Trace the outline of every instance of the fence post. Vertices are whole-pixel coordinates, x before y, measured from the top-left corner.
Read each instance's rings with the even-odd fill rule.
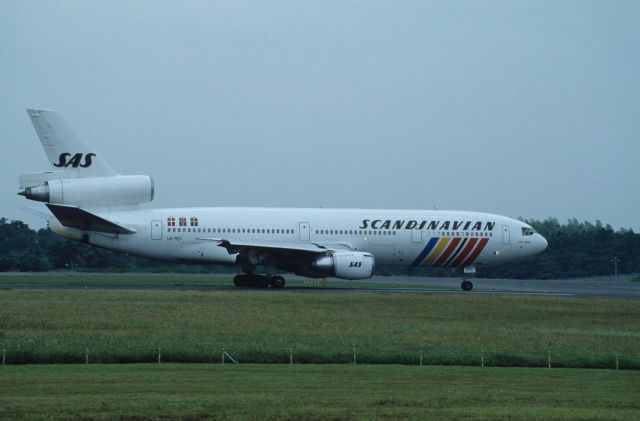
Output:
[[[484,345],[482,345],[481,348],[481,368],[484,368]]]
[[[2,364],[3,368],[5,366],[6,358],[6,349],[3,349],[2,356]]]
[[[161,364],[161,347],[158,347],[158,364]]]
[[[421,347],[420,352],[420,366],[423,366],[423,350]]]
[[[548,350],[548,367],[550,370],[551,366],[551,352],[552,351]]]
[[[290,347],[290,365],[294,364],[293,363],[293,349],[294,348]]]
[[[357,364],[356,347],[353,347],[353,363],[354,365]]]
[[[87,347],[85,350],[85,364],[89,365],[89,350]]]
[[[221,360],[221,364],[224,365],[225,361],[225,350],[226,349],[222,348]]]
[[[619,353],[616,353],[616,370],[619,370]]]

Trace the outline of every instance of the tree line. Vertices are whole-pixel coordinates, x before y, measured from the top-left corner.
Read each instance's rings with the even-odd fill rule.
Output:
[[[538,255],[495,267],[479,267],[477,276],[493,278],[540,279],[568,278],[612,275],[614,270],[613,258],[619,258],[618,268],[619,274],[640,273],[640,235],[629,229],[614,230],[610,225],[604,225],[598,220],[595,224],[571,219],[562,224],[556,219],[550,218],[542,221],[534,220],[526,221],[548,240],[549,246],[546,251]],[[236,272],[238,268],[199,265],[191,266],[152,261],[93,247],[57,236],[48,229],[33,230],[21,221],[0,218],[0,271],[16,271],[29,272],[59,270],[142,271],[175,272],[198,272],[202,273],[217,272]],[[376,269],[377,274],[384,275],[447,276],[460,276],[460,272],[449,269],[428,269],[418,268],[382,267]]]

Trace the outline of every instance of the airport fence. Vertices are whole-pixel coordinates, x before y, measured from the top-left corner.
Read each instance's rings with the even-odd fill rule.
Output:
[[[484,347],[476,352],[426,348],[411,350],[376,349],[352,347],[341,351],[323,352],[319,346],[317,351],[292,347],[286,349],[233,347],[207,350],[201,349],[192,350],[164,348],[160,346],[153,349],[125,349],[115,350],[103,349],[96,351],[89,348],[60,351],[25,349],[7,347],[2,350],[2,366],[13,364],[50,364],[171,363],[264,364],[388,364],[426,366],[430,365],[449,366],[510,367],[579,368],[589,368],[623,370],[640,370],[640,351],[634,355],[612,351],[605,353],[588,352],[583,350],[575,353],[564,351],[560,352],[551,350],[500,350]]]

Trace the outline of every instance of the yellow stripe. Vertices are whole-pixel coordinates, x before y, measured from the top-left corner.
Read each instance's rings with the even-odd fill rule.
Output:
[[[423,266],[431,266],[436,260],[440,255],[449,243],[451,238],[447,237],[443,237],[439,242],[435,249],[432,251],[422,265]]]

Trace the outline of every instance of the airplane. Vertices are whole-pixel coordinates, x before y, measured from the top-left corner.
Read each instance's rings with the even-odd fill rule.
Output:
[[[281,273],[291,273],[305,277],[361,280],[372,278],[375,266],[463,268],[461,288],[471,292],[473,284],[466,275],[477,272],[475,267],[502,263],[543,252],[548,244],[545,238],[524,222],[496,214],[462,211],[426,210],[190,207],[184,208],[145,209],[140,207],[154,199],[154,180],[148,175],[119,175],[96,150],[87,146],[69,128],[55,111],[26,109],[51,165],[50,171],[22,174],[19,178],[20,195],[28,199],[45,203],[52,215],[47,214],[50,229],[60,236],[95,246],[145,258],[189,264],[236,265],[243,271],[232,279],[236,286],[284,288],[286,282]]]

